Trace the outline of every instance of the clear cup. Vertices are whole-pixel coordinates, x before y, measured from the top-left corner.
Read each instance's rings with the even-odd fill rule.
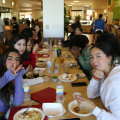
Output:
[[[76,100],[75,95],[80,96],[81,96],[81,93],[77,92],[73,93],[74,100],[75,98]]]
[[[54,73],[59,73],[59,64],[57,63],[55,63],[54,68]]]
[[[39,70],[35,70],[31,71],[33,72],[34,79],[35,78],[39,77]]]
[[[39,71],[39,77],[41,77],[45,75],[44,71]]]
[[[64,62],[64,58],[66,56],[63,54],[61,54],[60,57],[60,63],[63,63]]]
[[[64,73],[69,74],[70,63],[65,62],[64,61],[63,66]]]

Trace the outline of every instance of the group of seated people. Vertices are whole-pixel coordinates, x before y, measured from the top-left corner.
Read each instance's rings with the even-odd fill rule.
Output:
[[[106,110],[100,108],[95,105],[88,100],[80,96],[75,95],[79,106],[84,109],[89,110],[92,114],[96,116],[97,120],[119,120],[120,118],[120,114],[119,116],[120,110],[120,86],[119,88],[120,80],[120,45],[118,41],[115,36],[114,36],[110,33],[102,33],[101,31],[97,31],[94,35],[93,39],[92,44],[89,44],[89,40],[88,40],[87,36],[81,34],[81,33],[78,34],[74,33],[78,30],[77,26],[76,29],[74,26],[74,30],[70,35],[71,38],[68,40],[63,42],[63,46],[69,46],[74,57],[77,61],[79,63],[80,67],[86,75],[91,75],[91,79],[89,84],[87,88],[87,94],[88,98],[96,98],[100,96],[101,99],[103,104],[106,109]],[[73,25],[71,26],[72,28],[70,29],[73,29]],[[80,27],[79,30],[80,32]]]
[[[28,28],[24,28],[21,33],[13,36],[10,41],[9,47],[3,51],[3,52],[0,56],[0,120],[3,120],[8,118],[10,110],[10,107],[15,106],[21,105],[24,99],[24,93],[22,87],[22,78],[24,78],[25,74],[29,72],[36,67],[36,53],[39,48],[39,44],[41,44],[41,41],[38,39],[36,43],[36,39],[32,39],[34,38],[34,29]],[[51,80],[49,76],[45,76],[40,78],[41,80],[42,78],[41,82],[47,81]],[[36,28],[38,32],[37,33],[39,38],[39,28]],[[39,27],[38,25],[37,27]]]
[[[92,98],[92,99],[100,96],[101,99],[103,104],[107,110],[102,109],[98,107],[94,104],[92,103],[88,100],[80,96],[75,95],[79,106],[84,109],[89,110],[92,114],[96,116],[98,120],[119,120],[120,118],[119,114],[120,112],[120,98],[119,100],[120,94],[119,80],[120,78],[120,67],[119,63],[120,49],[119,44],[116,38],[110,34],[106,34],[102,33],[103,34],[96,33],[97,37],[95,37],[94,44],[90,45],[87,36],[83,35],[82,36],[82,31],[81,27],[74,27],[73,26],[74,30],[68,38],[70,39],[66,42],[63,42],[63,46],[69,46],[74,57],[78,62],[81,67],[81,68],[85,73],[90,75],[91,72],[92,74],[92,78],[87,88],[87,92],[88,98]],[[39,47],[38,43],[33,43],[32,39],[34,32],[35,31],[29,28],[25,28],[20,34],[13,36],[10,42],[9,48],[7,49],[1,54],[0,59],[0,120],[8,119],[10,107],[17,106],[23,103],[24,95],[22,87],[22,78],[24,74],[30,71],[35,68],[36,60],[36,53]],[[43,81],[49,81],[51,77],[47,76],[43,76],[45,77],[42,77]],[[79,92],[81,91],[76,91]]]

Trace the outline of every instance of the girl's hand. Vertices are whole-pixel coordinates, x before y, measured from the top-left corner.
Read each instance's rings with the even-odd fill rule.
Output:
[[[33,67],[32,69],[32,65],[29,65],[26,69],[26,73],[30,72],[31,70],[32,72]]]
[[[16,67],[16,63],[14,63],[13,67],[11,69],[11,73],[15,76],[18,74],[16,73],[22,69],[24,69],[24,66],[23,68],[21,64],[19,67]]]
[[[79,96],[76,96],[76,99],[78,103],[78,106],[83,109],[90,111],[92,113],[96,106],[97,105],[95,105],[88,100],[83,98]]]
[[[33,48],[33,52],[37,52],[37,51],[39,48],[38,44],[35,44]]]
[[[45,76],[41,78],[43,78],[43,81],[50,81],[51,79],[51,77],[49,76]]]
[[[103,78],[104,76],[104,72],[103,72],[98,69],[93,69],[92,72],[93,76],[95,76],[96,78],[100,78],[95,80],[99,80]]]

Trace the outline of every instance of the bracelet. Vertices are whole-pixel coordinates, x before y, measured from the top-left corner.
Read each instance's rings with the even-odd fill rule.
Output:
[[[34,54],[36,54],[36,52],[31,52]]]
[[[99,80],[97,79],[101,79],[94,76],[93,77],[93,78]]]

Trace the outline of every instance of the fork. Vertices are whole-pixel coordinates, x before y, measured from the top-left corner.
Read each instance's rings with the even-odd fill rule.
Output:
[[[26,110],[20,115],[25,116],[26,115],[28,110],[35,102],[34,100],[29,107],[28,106],[27,110]]]

